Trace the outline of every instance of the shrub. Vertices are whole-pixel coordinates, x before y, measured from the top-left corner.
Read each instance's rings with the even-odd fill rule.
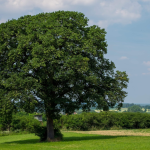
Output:
[[[45,141],[47,137],[47,127],[45,126],[36,126],[35,129],[35,135],[39,136],[40,137],[40,141]]]
[[[0,124],[0,131],[2,131],[2,124]]]
[[[30,133],[34,133],[35,132],[34,129],[36,126],[40,126],[40,122],[37,120],[32,117],[34,116],[22,116],[14,115],[11,123],[11,129],[10,127],[11,131],[19,130],[24,131],[24,130],[30,132]]]

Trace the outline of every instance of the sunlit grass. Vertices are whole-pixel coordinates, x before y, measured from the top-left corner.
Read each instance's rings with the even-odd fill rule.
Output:
[[[142,150],[140,149],[149,150],[150,148],[150,143],[149,145],[150,137],[134,136],[106,136],[90,134],[73,133],[69,132],[63,132],[64,136],[64,137],[63,141],[59,142],[50,142],[52,143],[44,142],[39,142],[39,137],[38,137],[33,134],[13,135],[5,136],[1,136],[0,139],[0,150],[49,150],[61,149],[66,150],[76,150],[74,149],[83,150],[132,150]],[[150,129],[147,130],[150,131]]]

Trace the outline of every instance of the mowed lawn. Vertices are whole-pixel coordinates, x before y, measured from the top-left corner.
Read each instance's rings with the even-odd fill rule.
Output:
[[[2,136],[0,138],[0,150],[142,150],[140,149],[146,150],[150,150],[150,136],[108,136],[93,134],[76,133],[72,132],[62,132],[64,135],[64,140],[60,142],[50,142],[52,143],[44,142],[39,142],[39,137],[38,137],[33,134],[16,135]]]

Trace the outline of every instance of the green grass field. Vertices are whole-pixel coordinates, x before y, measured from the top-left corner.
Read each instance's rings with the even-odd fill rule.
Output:
[[[2,136],[0,138],[0,150],[139,150],[143,149],[146,150],[150,150],[150,136],[106,136],[90,134],[86,134],[67,132],[62,132],[64,135],[64,140],[60,142],[53,142],[49,143],[45,142],[39,142],[39,138],[33,134],[16,135]]]

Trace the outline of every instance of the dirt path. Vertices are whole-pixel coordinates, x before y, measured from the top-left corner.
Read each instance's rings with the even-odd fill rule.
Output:
[[[82,133],[87,134],[95,134],[104,135],[119,136],[150,136],[150,133],[141,132],[137,132],[125,130],[101,130],[99,131],[65,131],[68,132]]]

